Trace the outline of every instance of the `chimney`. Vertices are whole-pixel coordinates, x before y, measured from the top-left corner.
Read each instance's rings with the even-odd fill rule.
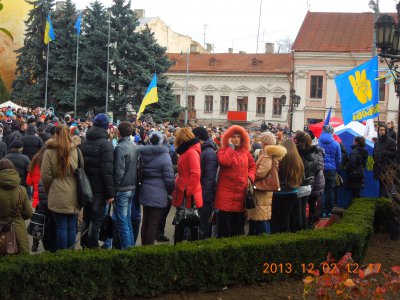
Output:
[[[246,52],[244,51],[239,51],[239,54],[246,54]]]
[[[138,19],[145,18],[145,9],[135,9],[134,11],[136,14],[138,18]]]
[[[57,11],[61,11],[65,9],[65,7],[66,1],[57,1],[56,4],[55,10]]]
[[[228,53],[233,53],[233,48],[228,48]]]
[[[199,53],[198,45],[194,43],[190,44],[190,53]]]
[[[273,54],[274,52],[274,43],[265,43],[265,54]]]

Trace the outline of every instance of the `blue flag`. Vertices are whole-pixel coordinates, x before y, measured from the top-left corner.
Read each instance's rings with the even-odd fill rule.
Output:
[[[81,31],[81,27],[82,15],[80,14],[77,19],[76,23],[75,23],[74,27],[77,31],[77,35],[79,36]]]
[[[331,106],[328,112],[328,114],[325,120],[324,125],[329,125],[331,114],[332,107]]]
[[[376,79],[378,76],[378,58],[376,55],[374,58],[351,70],[335,77],[335,82],[340,98],[341,103],[343,120],[345,125],[353,121],[360,121],[373,118],[379,115],[379,93],[378,82]]]

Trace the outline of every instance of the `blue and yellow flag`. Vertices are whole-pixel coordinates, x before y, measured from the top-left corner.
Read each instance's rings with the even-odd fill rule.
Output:
[[[44,35],[44,43],[47,44],[55,39],[55,36],[52,24],[50,18],[50,14],[48,14],[46,21],[46,23]]]
[[[145,109],[146,106],[154,103],[158,102],[157,80],[157,77],[155,73],[154,76],[147,90],[143,100],[140,106],[137,116],[138,119]]]
[[[378,78],[378,56],[351,70],[335,77],[335,82],[340,98],[341,103],[343,120],[345,125],[353,121],[361,121],[376,117],[379,115],[379,94],[378,81],[374,79]]]

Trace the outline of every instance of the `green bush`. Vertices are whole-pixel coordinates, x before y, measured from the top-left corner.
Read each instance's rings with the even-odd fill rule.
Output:
[[[164,245],[156,246],[136,247],[126,251],[109,250],[61,251],[53,254],[27,255],[0,258],[0,299],[117,299],[136,296],[153,296],[168,292],[182,290],[211,289],[228,285],[261,281],[277,281],[289,278],[299,278],[304,275],[302,265],[312,263],[316,266],[325,259],[328,252],[332,253],[333,257],[340,257],[346,252],[351,252],[355,261],[360,261],[364,256],[369,238],[373,231],[374,219],[377,226],[384,220],[382,212],[386,210],[390,202],[384,199],[359,199],[346,211],[342,221],[326,229],[302,231],[295,234],[279,234],[257,237],[241,237],[225,239],[216,239],[180,244],[176,246]],[[265,262],[269,263],[284,264],[283,272],[263,274]],[[290,263],[293,268],[292,272],[287,273],[286,264]]]

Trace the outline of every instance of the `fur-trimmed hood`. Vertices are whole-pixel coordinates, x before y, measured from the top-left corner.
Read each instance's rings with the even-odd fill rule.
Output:
[[[72,137],[72,141],[71,145],[73,149],[74,148],[78,147],[81,143],[81,138],[78,136],[74,136]],[[53,137],[46,142],[46,145],[47,149],[56,149],[57,147],[57,146]]]
[[[246,150],[250,150],[250,138],[248,134],[243,127],[236,125],[232,125],[222,136],[221,141],[222,147],[224,147],[228,146],[228,142],[229,138],[233,136],[235,134],[239,134],[241,137],[241,148],[245,149]]]
[[[282,158],[287,154],[287,150],[285,147],[278,145],[269,145],[265,147],[264,148],[265,153],[271,156],[276,156],[274,157]]]

